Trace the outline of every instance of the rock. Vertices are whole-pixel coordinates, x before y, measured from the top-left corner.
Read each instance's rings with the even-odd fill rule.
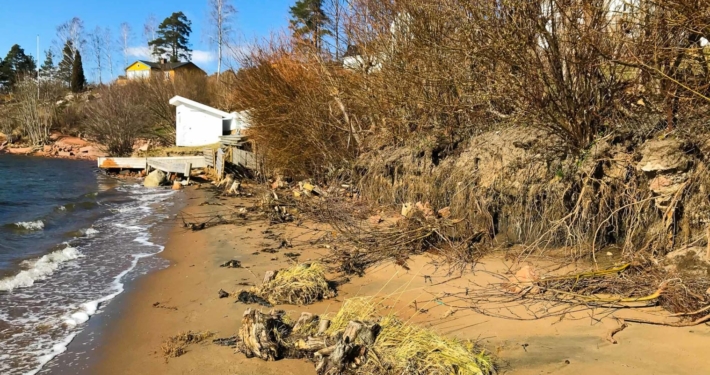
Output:
[[[429,203],[430,202],[427,202],[423,204],[421,202],[417,202],[415,205],[416,209],[421,212],[426,217],[434,216],[434,211],[431,207]]]
[[[44,145],[43,148],[43,152],[47,153],[51,151],[52,150],[52,146],[50,145]]]
[[[375,215],[368,218],[368,222],[373,225],[375,225],[381,223],[383,220],[381,215]]]
[[[220,299],[229,297],[229,293],[221,289],[218,291],[218,295]]]
[[[72,152],[66,151],[60,151],[56,154],[60,157],[70,157],[74,155]]]
[[[143,183],[145,187],[158,187],[166,181],[166,174],[163,172],[159,170],[155,170],[148,174]]]
[[[666,255],[665,266],[666,270],[702,276],[710,275],[710,260],[708,257],[708,252],[705,247],[690,247],[673,251]]]
[[[131,171],[129,170],[121,170],[118,174],[121,176],[129,176],[131,175]]]
[[[146,152],[151,148],[151,146],[150,142],[148,142],[138,148],[139,151]]]
[[[30,147],[25,147],[23,148],[8,148],[7,151],[12,154],[28,154],[32,152],[34,148]]]
[[[402,204],[401,215],[405,217],[409,217],[413,210],[413,206],[411,202],[407,202],[407,203]]]
[[[512,276],[509,278],[510,284],[509,290],[515,293],[520,293],[525,289],[532,286],[538,279],[539,281],[539,276],[533,266],[525,265]],[[539,292],[539,288],[535,287],[529,293],[535,293]]]
[[[445,219],[447,219],[451,217],[451,211],[450,207],[446,207],[439,210],[438,213],[439,216]]]
[[[179,181],[175,180],[177,181],[174,181],[172,186],[172,190],[181,190],[183,189],[183,185]]]
[[[93,146],[84,146],[86,147],[81,147],[79,150],[79,152],[83,154],[90,153],[96,150],[95,149]]]
[[[682,150],[682,144],[679,140],[671,139],[655,140],[646,142],[641,150],[642,160],[637,164],[637,169],[647,173],[650,172],[660,173],[667,172],[682,172],[687,171],[691,165],[690,157]]]

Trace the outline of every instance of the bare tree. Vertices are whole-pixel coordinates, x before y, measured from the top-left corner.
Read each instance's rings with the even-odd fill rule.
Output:
[[[149,43],[156,39],[156,34],[158,27],[158,21],[155,14],[149,15],[144,24],[143,35],[147,46],[152,50]]]
[[[133,36],[133,32],[131,26],[125,22],[120,25],[120,30],[119,43],[120,43],[123,56],[123,68],[128,67],[128,58],[129,46]]]
[[[347,14],[347,0],[330,0],[327,5],[326,12],[330,21],[330,34],[333,39],[335,52],[334,55],[336,60],[340,58],[341,54],[341,42],[344,36],[343,29],[345,24],[343,21]]]
[[[221,75],[221,71],[223,56],[223,50],[225,46],[229,41],[234,30],[232,24],[237,13],[236,8],[232,5],[231,0],[208,0],[208,5],[210,10],[209,15],[209,22],[212,26],[210,33],[209,40],[211,44],[217,46],[217,63],[218,61],[217,75]]]
[[[58,55],[62,55],[62,51],[66,43],[71,41],[72,57],[77,51],[82,52],[86,42],[84,35],[84,23],[79,17],[75,17],[70,20],[56,27],[57,33],[57,39],[55,42],[55,47],[58,51]]]
[[[102,64],[104,57],[103,32],[101,28],[98,25],[93,32],[89,34],[88,38],[89,42],[89,47],[92,54],[93,59],[96,64],[96,69],[95,67],[98,82],[102,85]]]
[[[103,34],[104,54],[104,58],[107,64],[110,75],[110,80],[113,80],[114,74],[113,59],[114,45],[114,41],[112,31],[109,27],[105,27]]]

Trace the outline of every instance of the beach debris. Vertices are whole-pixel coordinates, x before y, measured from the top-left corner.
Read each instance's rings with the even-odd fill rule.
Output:
[[[336,293],[333,284],[325,278],[325,269],[320,263],[303,263],[278,271],[267,271],[261,286],[251,288],[238,294],[238,301],[246,303],[259,303],[266,306],[262,301],[267,301],[271,305],[285,304],[306,305],[324,299],[335,297]]]
[[[220,265],[220,267],[233,268],[241,268],[242,266],[240,261],[238,260],[230,260]]]
[[[157,308],[165,309],[169,310],[173,310],[177,311],[178,310],[177,307],[169,306],[167,306],[163,304],[160,302],[157,302],[153,303],[152,307]]]
[[[229,297],[229,293],[225,291],[222,289],[221,288],[218,292],[219,297],[220,299]]]
[[[622,320],[620,326],[611,330],[606,336],[606,340],[613,344],[618,344],[618,341],[613,336],[622,331],[629,326]]]
[[[189,331],[185,332],[182,332],[177,335],[168,338],[161,346],[161,350],[167,364],[169,358],[179,357],[187,352],[187,346],[191,344],[196,344],[204,341],[212,337],[214,334],[208,331],[196,332]]]
[[[249,308],[244,314],[238,336],[237,349],[248,357],[256,357],[269,361],[285,358],[307,358],[314,362],[317,374],[465,374],[490,375],[495,373],[495,367],[489,353],[471,341],[443,337],[431,330],[411,324],[392,315],[381,316],[377,313],[385,305],[371,297],[360,297],[346,300],[338,312],[331,319],[304,312],[294,324],[282,311],[273,311],[267,314]]]
[[[237,297],[237,301],[242,303],[249,304],[258,304],[267,307],[272,307],[271,303],[265,299],[253,292],[243,290],[238,293]]]
[[[182,190],[183,188],[183,186],[181,182],[176,180],[173,182],[172,189],[173,190]]]
[[[237,346],[238,339],[237,335],[225,338],[218,338],[213,340],[212,342],[217,345],[224,346],[233,347]]]

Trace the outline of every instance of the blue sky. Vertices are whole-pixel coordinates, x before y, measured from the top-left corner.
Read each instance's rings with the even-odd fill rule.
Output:
[[[17,44],[24,48],[26,53],[36,56],[36,36],[40,35],[40,64],[44,59],[44,51],[52,46],[52,40],[56,39],[56,26],[78,16],[83,20],[86,32],[92,31],[98,26],[103,28],[110,27],[114,35],[114,39],[118,39],[118,30],[121,23],[126,22],[130,24],[133,30],[132,46],[130,59],[144,58],[146,44],[143,35],[143,26],[146,20],[151,14],[155,15],[159,22],[174,12],[182,10],[192,22],[192,34],[190,39],[194,52],[193,61],[209,73],[215,72],[217,66],[213,49],[206,41],[205,32],[208,11],[207,0],[130,0],[126,1],[110,0],[0,0],[0,58],[4,58],[12,45]],[[252,41],[256,38],[266,37],[273,31],[284,29],[288,24],[288,10],[295,0],[231,0],[238,11],[235,24],[240,44]],[[97,75],[94,62],[86,52],[82,54],[87,78],[94,81]],[[117,43],[114,58],[114,75],[119,75],[117,71],[123,63],[123,55]],[[102,69],[104,82],[109,75],[107,69]]]

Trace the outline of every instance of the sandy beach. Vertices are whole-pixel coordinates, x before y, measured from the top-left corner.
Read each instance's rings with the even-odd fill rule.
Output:
[[[234,302],[234,298],[219,299],[218,291],[222,289],[231,293],[261,281],[264,272],[285,267],[292,263],[284,252],[300,253],[299,261],[317,260],[327,253],[327,249],[312,242],[322,233],[309,223],[269,225],[265,220],[251,220],[245,226],[222,225],[195,232],[176,226],[162,255],[171,262],[170,267],[141,278],[125,298],[124,312],[108,329],[98,350],[98,360],[87,374],[316,374],[313,365],[305,360],[286,360],[271,362],[246,358],[232,349],[207,342],[190,345],[184,355],[166,360],[160,350],[162,342],[182,331],[211,331],[217,338],[236,335],[246,305]],[[339,288],[337,298],[320,302],[310,306],[277,306],[296,318],[303,311],[318,313],[337,311],[344,299],[356,296],[385,295],[392,310],[403,318],[429,327],[443,334],[477,340],[498,358],[500,374],[696,374],[710,371],[707,359],[696,353],[710,343],[710,327],[704,325],[687,328],[674,328],[630,323],[626,329],[616,335],[617,344],[613,344],[605,338],[620,323],[611,316],[594,316],[588,311],[531,321],[497,318],[478,314],[470,309],[460,309],[431,297],[448,291],[459,290],[472,282],[486,282],[485,272],[466,272],[453,278],[442,269],[436,269],[427,255],[413,257],[406,269],[393,264],[382,264],[371,269],[362,277],[354,277]],[[255,200],[243,198],[216,198],[211,190],[190,188],[184,191],[189,202],[185,212],[195,214],[219,209],[223,205],[234,207],[252,206]],[[277,247],[274,238],[287,238],[294,247],[274,254],[259,251],[266,247]],[[491,270],[505,265],[501,257],[490,257],[480,262],[474,270]],[[239,260],[244,268],[223,268],[219,265],[231,259]],[[615,317],[623,317],[623,311],[615,313]]]

